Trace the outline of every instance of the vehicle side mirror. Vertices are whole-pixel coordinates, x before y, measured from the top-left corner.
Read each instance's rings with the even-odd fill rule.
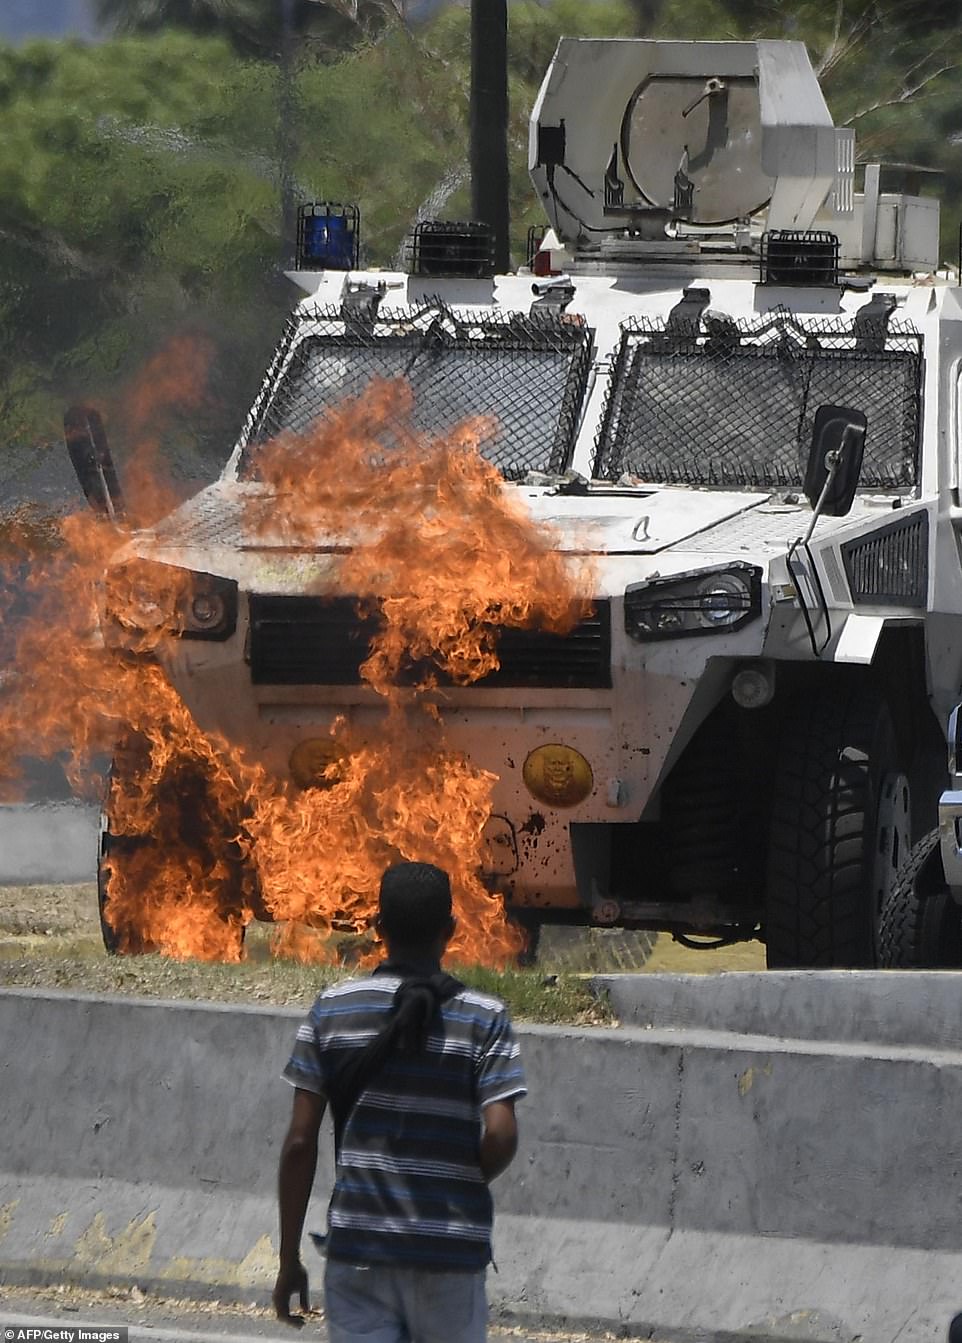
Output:
[[[948,741],[948,771],[953,789],[959,789],[962,784],[960,777],[962,770],[962,705],[957,705],[952,711],[949,718],[947,737]]]
[[[77,479],[88,502],[95,511],[113,520],[123,516],[124,510],[123,496],[108,445],[102,418],[96,409],[83,406],[70,406],[64,414],[64,428],[65,442]]]
[[[861,469],[867,425],[865,413],[851,407],[823,405],[818,408],[814,421],[811,443],[804,481],[804,493],[818,515],[843,516],[849,512],[853,503]]]

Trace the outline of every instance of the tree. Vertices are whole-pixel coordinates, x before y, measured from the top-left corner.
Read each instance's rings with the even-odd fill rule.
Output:
[[[366,39],[392,21],[405,19],[406,0],[95,0],[98,22],[120,34],[149,34],[177,28],[201,36],[225,36],[240,54],[275,58],[283,53],[286,42],[295,37],[302,43],[308,41],[315,54],[335,53]]]
[[[637,33],[642,36],[650,36],[659,24],[665,8],[665,0],[629,0],[630,7],[633,12]]]
[[[259,169],[273,155],[274,76],[237,60],[224,43],[171,34],[151,42],[127,40],[96,47],[48,43],[0,51],[0,97],[5,125],[0,164],[6,187],[0,203],[0,406],[5,442],[58,438],[60,414],[67,399],[107,394],[175,330],[215,331],[230,394],[227,403],[200,420],[195,431],[200,449],[223,460],[242,411],[236,400],[249,401],[271,337],[263,321],[265,310],[281,311],[274,270],[277,190]],[[243,125],[243,154],[237,154],[238,127]]]

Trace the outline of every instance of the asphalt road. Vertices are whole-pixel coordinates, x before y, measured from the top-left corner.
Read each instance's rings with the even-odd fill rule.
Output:
[[[218,1303],[165,1300],[138,1293],[116,1295],[69,1287],[26,1289],[0,1286],[0,1323],[5,1343],[45,1343],[41,1337],[19,1337],[17,1331],[27,1328],[59,1331],[67,1327],[93,1329],[99,1326],[125,1326],[129,1328],[128,1343],[249,1343],[253,1340],[274,1340],[278,1343],[292,1343],[296,1337],[303,1343],[328,1343],[319,1290],[316,1294],[317,1311],[309,1316],[303,1329],[295,1330],[279,1323],[266,1308]],[[562,1332],[515,1327],[495,1326],[489,1329],[490,1343],[592,1343],[616,1337],[610,1333]]]

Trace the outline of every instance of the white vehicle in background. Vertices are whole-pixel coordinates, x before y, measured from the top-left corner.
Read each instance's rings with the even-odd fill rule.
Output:
[[[772,966],[864,966],[876,963],[879,914],[914,838],[927,830],[943,762],[943,724],[962,683],[962,587],[959,498],[962,313],[959,290],[939,277],[939,205],[866,165],[857,191],[853,131],[835,128],[801,43],[561,40],[531,116],[530,171],[551,227],[532,243],[528,270],[493,276],[484,227],[436,222],[417,226],[406,273],[360,269],[356,210],[326,204],[302,208],[298,282],[305,291],[224,476],[135,543],[142,557],[193,571],[202,590],[205,625],[162,655],[169,674],[200,724],[242,744],[282,778],[299,746],[342,716],[361,724],[373,698],[359,673],[376,616],[358,614],[357,594],[335,577],[325,594],[268,575],[284,538],[245,534],[238,507],[264,441],[300,428],[376,375],[409,378],[420,428],[442,430],[473,414],[495,415],[501,430],[485,447],[511,491],[572,555],[592,554],[595,610],[567,636],[506,629],[497,672],[470,686],[445,686],[439,707],[450,743],[497,776],[489,874],[520,921],[651,929],[714,942],[763,937]],[[223,620],[210,622],[210,595],[222,604]]]

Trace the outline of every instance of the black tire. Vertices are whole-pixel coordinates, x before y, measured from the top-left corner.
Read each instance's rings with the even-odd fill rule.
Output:
[[[524,935],[524,945],[515,958],[517,967],[522,969],[534,967],[538,961],[542,927],[542,921],[537,915],[526,909],[510,911],[508,915],[509,921],[515,923]]]
[[[115,914],[108,918],[107,910],[109,884],[112,864],[122,861],[121,855],[125,848],[136,842],[112,835],[109,828],[109,805],[110,783],[105,801],[98,857],[97,880],[98,910],[103,944],[108,955],[127,954],[150,954],[157,951],[157,947],[142,935],[140,930],[127,921],[121,922]]]
[[[945,881],[939,846],[939,830],[935,829],[923,837],[912,849],[883,908],[879,932],[879,964],[887,968],[922,969],[962,969],[962,911],[952,898]]]
[[[136,777],[146,764],[145,747],[135,741],[120,744],[110,771],[104,802],[97,874],[98,905],[103,943],[108,954],[138,955],[155,953],[164,949],[145,934],[135,911],[122,915],[109,903],[112,873],[126,869],[126,876],[142,890],[144,907],[150,902],[151,855],[174,850],[183,869],[183,896],[189,900],[192,873],[201,872],[211,892],[209,914],[229,926],[229,937],[221,938],[228,955],[239,954],[246,933],[242,912],[250,905],[249,876],[232,836],[238,832],[238,818],[225,816],[212,797],[205,779],[195,766],[174,764],[157,787],[157,802],[165,804],[166,823],[152,827],[150,834],[125,835],[116,833],[115,797],[130,776]]]
[[[764,933],[769,967],[868,967],[876,965],[878,926],[882,905],[908,848],[908,782],[899,771],[898,753],[891,715],[883,698],[862,683],[854,682],[800,698],[787,718],[780,741],[775,779],[767,870]],[[902,821],[883,825],[880,819],[893,805],[892,791],[897,794]]]
[[[141,769],[145,758],[143,752],[124,741],[119,746],[108,776],[102,810],[97,875],[98,912],[103,943],[108,955],[134,955],[155,953],[158,949],[142,932],[134,921],[121,920],[115,911],[108,915],[109,889],[112,869],[130,861],[132,855],[149,850],[149,837],[118,835],[111,830],[114,808],[115,793],[128,771]]]
[[[115,929],[106,916],[107,890],[108,874],[102,861],[98,861],[97,886],[99,922],[103,944],[108,955],[120,954],[122,941],[128,944],[131,940],[129,933],[126,939]],[[141,954],[156,948],[143,946],[138,949]],[[136,954],[127,944],[125,954]]]

